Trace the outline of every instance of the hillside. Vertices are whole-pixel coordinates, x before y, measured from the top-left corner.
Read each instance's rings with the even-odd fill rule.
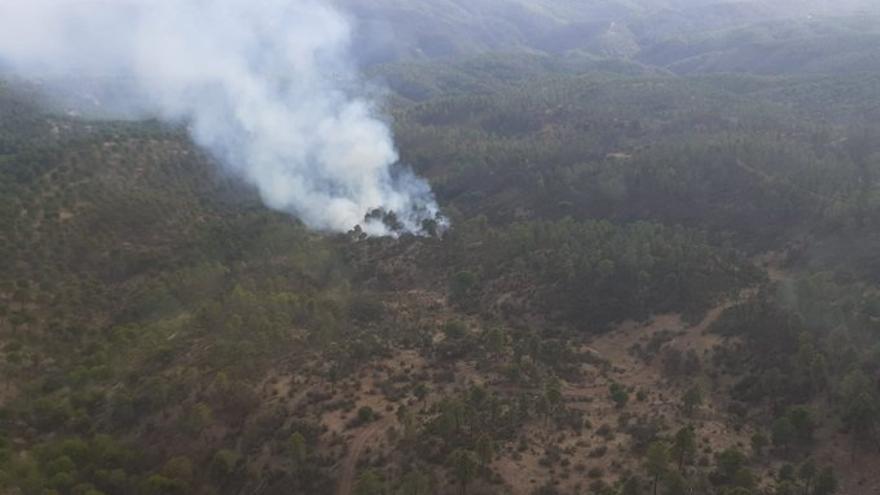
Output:
[[[383,106],[403,162],[428,179],[451,226],[427,229],[421,237],[395,230],[392,214],[384,217],[394,236],[309,231],[297,218],[264,207],[258,192],[230,176],[190,139],[185,124],[89,119],[46,102],[38,84],[9,80],[0,92],[0,495],[336,494],[341,495],[639,495],[873,495],[880,491],[880,326],[880,76],[872,17],[824,17],[814,22],[789,16],[796,2],[481,0],[341,2],[371,31],[359,32],[379,44],[359,46],[368,79],[389,89]],[[98,114],[100,96],[78,95]]]
[[[588,1],[552,0],[407,1],[385,0],[367,3],[338,0],[338,4],[356,21],[355,46],[359,59],[366,65],[412,59],[431,59],[490,52],[516,53],[569,54],[595,59],[632,59],[648,65],[669,68],[678,72],[750,72],[760,74],[788,74],[801,72],[836,73],[842,70],[864,71],[877,70],[878,9],[874,2],[855,0],[850,2],[798,1],[778,2],[699,0],[592,0]]]
[[[3,94],[3,250],[4,468],[3,483],[32,494],[50,488],[60,493],[290,493],[369,493],[373,485],[408,493],[444,492],[457,476],[476,492],[553,493],[584,489],[603,494],[640,478],[643,456],[664,438],[674,443],[692,427],[700,449],[684,457],[683,482],[724,488],[784,485],[784,471],[811,455],[851,493],[870,493],[869,447],[858,444],[867,423],[852,423],[846,404],[862,376],[880,367],[869,348],[877,280],[875,250],[842,261],[821,252],[844,245],[867,246],[879,216],[873,193],[877,151],[860,107],[846,105],[876,91],[865,79],[769,79],[743,76],[682,78],[668,75],[597,73],[535,57],[498,59],[495,70],[463,62],[429,65],[433,73],[388,66],[385,73],[420,76],[436,84],[414,101],[402,99],[392,107],[404,158],[431,179],[455,227],[441,238],[368,239],[308,234],[295,220],[263,209],[252,192],[219,175],[178,130],[151,123],[89,122],[49,114],[7,89]],[[788,265],[783,279],[750,258],[767,250]],[[835,124],[809,105],[816,95],[840,102]],[[827,450],[851,437],[856,464]],[[772,376],[789,393],[770,400],[762,384]],[[796,436],[786,441],[777,425],[793,421]],[[801,372],[806,352],[822,371]]]

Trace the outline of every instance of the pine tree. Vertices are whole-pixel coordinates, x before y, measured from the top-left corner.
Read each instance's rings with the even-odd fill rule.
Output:
[[[658,441],[654,441],[648,448],[644,462],[644,466],[647,473],[652,479],[652,493],[656,495],[658,486],[658,480],[669,471],[669,450],[664,442]]]
[[[674,437],[670,452],[676,463],[680,472],[683,468],[684,464],[691,459],[696,452],[697,447],[696,442],[696,436],[693,427],[687,426],[678,430]]]
[[[460,484],[462,495],[466,494],[467,484],[476,477],[479,462],[476,455],[470,451],[461,449],[457,449],[451,453],[447,461],[454,477]]]

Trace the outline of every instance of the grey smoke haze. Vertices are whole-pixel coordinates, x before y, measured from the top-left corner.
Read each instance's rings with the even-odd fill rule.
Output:
[[[268,207],[297,214],[309,227],[342,232],[360,223],[371,234],[386,234],[386,227],[379,221],[364,222],[364,214],[377,207],[395,211],[407,230],[417,232],[423,219],[434,217],[438,211],[427,183],[409,173],[392,173],[398,158],[389,128],[379,117],[349,61],[350,22],[327,4],[316,0],[110,0],[102,1],[50,0],[0,0],[0,65],[23,77],[112,77],[132,82],[125,92],[137,100],[133,103],[151,116],[187,124],[195,142],[209,150],[234,173],[257,187]]]

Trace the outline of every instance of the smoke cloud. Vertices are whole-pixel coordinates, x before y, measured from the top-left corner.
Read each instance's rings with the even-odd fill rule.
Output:
[[[0,0],[0,65],[18,76],[64,79],[70,77],[125,81],[125,90],[134,100],[129,108],[138,107],[147,115],[188,125],[194,141],[211,152],[226,167],[257,188],[268,207],[295,214],[313,228],[341,232],[360,224],[368,234],[388,234],[389,230],[378,214],[365,220],[365,214],[378,208],[394,212],[404,231],[421,232],[423,220],[438,218],[438,209],[427,183],[397,166],[398,157],[389,128],[379,116],[348,55],[351,32],[349,20],[323,2],[312,0],[127,0],[84,1],[68,0]]]

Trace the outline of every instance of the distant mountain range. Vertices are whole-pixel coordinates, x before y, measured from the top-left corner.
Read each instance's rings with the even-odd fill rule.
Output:
[[[357,23],[356,51],[360,60],[366,65],[410,59],[439,58],[486,52],[526,52],[560,54],[599,59],[623,59],[680,73],[711,72],[750,72],[763,74],[812,73],[876,70],[880,68],[880,6],[868,0],[835,1],[817,0],[743,1],[685,0],[375,0],[370,2],[335,0]]]

